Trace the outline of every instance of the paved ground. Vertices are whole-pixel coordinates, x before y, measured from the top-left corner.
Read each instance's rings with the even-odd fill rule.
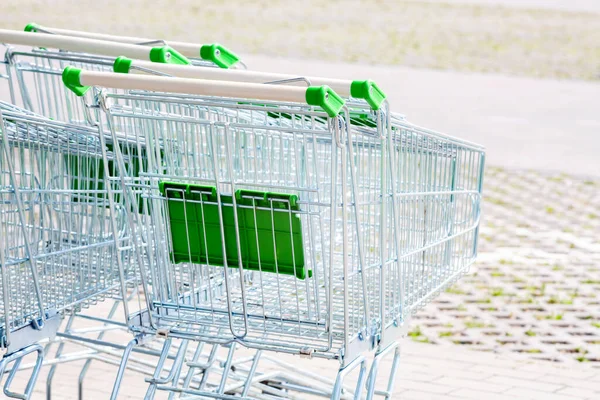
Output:
[[[414,123],[444,132],[485,145],[489,164],[514,169],[531,169],[561,172],[586,176],[592,175],[600,176],[600,167],[597,150],[600,146],[600,115],[597,108],[600,103],[600,83],[590,82],[547,80],[512,77],[490,74],[473,74],[416,69],[403,67],[392,67],[277,59],[249,55],[248,64],[255,69],[284,72],[301,75],[328,76],[350,79],[371,79],[378,83],[389,97],[393,111],[405,114]]]
[[[497,6],[521,8],[534,9],[544,9],[585,12],[591,12],[600,13],[600,3],[596,0],[518,0],[424,0],[426,1],[435,3],[464,4],[472,4],[490,6]]]
[[[483,219],[480,235],[479,260],[471,273],[417,315],[411,336],[414,341],[454,344],[483,351],[512,354],[517,358],[528,358],[600,367],[600,207],[600,179],[586,179],[560,174],[551,174],[532,171],[509,171],[494,166],[486,170]]]
[[[408,341],[404,341],[397,383],[393,391],[394,397],[408,400],[501,399],[524,400],[568,400],[597,399],[600,394],[600,372],[580,366],[558,366],[553,364],[513,359],[505,355],[470,352],[454,346],[434,346]],[[85,400],[107,399],[111,392],[111,387],[117,368],[94,360],[84,382]],[[79,375],[83,361],[62,365],[58,368],[53,388],[53,398],[68,400],[77,399],[77,381],[73,378]],[[331,380],[335,377],[336,364],[319,360],[310,360],[282,355],[276,355],[278,360],[292,363],[298,371],[305,370]],[[143,375],[133,372],[127,372],[119,399],[140,399],[147,388]],[[42,371],[33,400],[45,399],[45,382],[49,368],[45,367]],[[385,371],[389,370],[391,360],[385,358],[381,365],[381,372],[378,387],[383,388],[386,382]],[[273,364],[267,363],[264,372],[273,370]],[[162,392],[156,399],[166,398]],[[305,399],[309,398],[303,394],[300,398]],[[355,377],[350,375],[349,382]],[[24,384],[22,379],[18,384]]]

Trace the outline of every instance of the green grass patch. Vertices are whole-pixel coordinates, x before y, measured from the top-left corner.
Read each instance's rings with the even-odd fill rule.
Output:
[[[539,354],[543,352],[539,349],[532,348],[534,349],[529,349],[525,350],[526,353],[535,354]]]
[[[458,295],[465,295],[468,293],[456,286],[452,286],[446,290],[446,293]]]
[[[547,301],[548,304],[556,304],[571,305],[573,304],[573,300],[572,299],[568,299],[560,298],[556,296],[552,296]]]
[[[467,329],[477,329],[488,328],[492,328],[495,326],[491,324],[485,324],[484,322],[478,321],[465,321],[465,323],[464,324]]]
[[[591,284],[593,285],[600,284],[600,280],[594,279],[588,279],[580,282],[583,284]]]

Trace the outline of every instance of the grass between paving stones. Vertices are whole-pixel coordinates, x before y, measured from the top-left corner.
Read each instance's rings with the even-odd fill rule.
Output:
[[[595,80],[600,78],[600,16],[594,13],[512,8],[492,5],[447,4],[412,1],[383,1],[305,0],[291,8],[289,0],[234,1],[154,0],[150,8],[145,0],[126,1],[106,0],[100,3],[92,0],[79,0],[76,6],[69,0],[52,0],[46,3],[35,0],[0,3],[0,26],[22,30],[25,24],[33,21],[50,26],[136,36],[156,37],[204,43],[218,41],[241,54],[257,53],[278,56],[358,63],[398,65],[460,71],[495,72],[525,76]]]
[[[597,214],[597,182],[561,174],[554,177],[532,171],[509,171],[491,167],[486,173],[486,193],[490,193],[484,200],[481,236],[487,235],[492,240],[479,242],[481,258],[466,276],[441,295],[439,300],[413,317],[417,322],[421,316],[423,322],[419,331],[413,334],[413,340],[451,343],[487,351],[518,352],[537,360],[560,361],[576,360],[590,366],[600,366],[600,322],[598,318],[600,254],[596,245],[600,237],[600,221],[588,219],[590,213]],[[518,193],[502,194],[502,187],[521,186]],[[450,329],[431,321],[445,321],[450,317],[453,325]],[[525,226],[529,227],[524,237],[515,237],[517,229]],[[568,196],[559,194],[560,189],[566,187],[573,192]],[[573,235],[577,236],[579,245],[576,250],[571,245]],[[544,210],[549,205],[554,211],[551,216]],[[503,200],[489,203],[488,198]],[[589,224],[590,230],[582,229]]]
[[[424,335],[422,331],[420,326],[416,325],[412,330],[408,332],[408,336],[414,341],[415,341],[423,343],[430,343],[430,341],[428,337]]]

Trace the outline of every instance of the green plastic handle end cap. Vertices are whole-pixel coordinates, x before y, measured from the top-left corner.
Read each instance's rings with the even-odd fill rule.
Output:
[[[39,25],[35,23],[30,23],[26,25],[24,29],[25,32],[37,32]]]
[[[164,46],[160,47],[154,47],[150,50],[149,57],[150,61],[158,63],[187,65],[191,64],[189,60],[183,55],[172,48],[168,46]]]
[[[200,49],[200,56],[203,60],[210,61],[214,63],[221,68],[227,69],[234,65],[239,61],[239,57],[231,51],[223,46],[216,43],[215,44],[203,45]]]
[[[380,107],[382,102],[385,100],[386,96],[383,92],[373,81],[369,80],[356,80],[351,83],[351,88],[350,92],[352,97],[357,98],[364,99],[371,106],[373,110],[378,110]]]
[[[324,85],[323,86],[308,87],[306,91],[306,101],[309,105],[318,106],[324,109],[330,117],[334,117],[338,115],[344,106],[345,102],[342,98],[329,87]]]
[[[81,69],[73,67],[68,66],[63,70],[62,77],[64,85],[78,96],[83,96],[90,88],[90,86],[85,86],[81,85],[80,80]]]
[[[126,57],[124,57],[120,56],[122,57],[117,57],[113,65],[113,71],[117,73],[129,73],[131,67],[132,61],[133,60]]]

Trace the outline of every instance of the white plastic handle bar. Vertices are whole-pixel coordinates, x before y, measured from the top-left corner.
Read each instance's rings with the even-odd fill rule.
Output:
[[[283,81],[293,81],[285,84],[292,86],[317,86],[326,85],[330,87],[340,95],[346,97],[350,97],[351,80],[334,79],[319,77],[299,77],[294,75],[247,70],[222,69],[212,68],[196,68],[192,66],[180,65],[171,65],[165,64],[157,65],[154,63],[141,60],[121,60],[131,64],[128,72],[136,72],[136,66],[141,69],[137,71],[150,70],[167,74],[174,77],[198,79],[205,79],[254,83],[273,83]],[[122,72],[117,70],[117,61],[115,64],[115,72]]]
[[[167,74],[174,77],[198,79],[206,79],[254,83],[282,83],[293,86],[328,86],[342,97],[353,97],[365,99],[373,109],[378,110],[386,96],[376,84],[370,81],[356,81],[309,76],[305,77],[299,77],[294,75],[247,70],[204,68],[197,68],[188,65],[162,64],[153,63],[141,60],[135,60],[119,57],[114,64],[114,72],[145,72],[149,70]]]
[[[146,46],[119,43],[110,41],[75,37],[41,33],[34,33],[18,31],[0,29],[0,43],[37,47],[44,47],[84,53],[103,55],[116,57],[123,56],[138,59],[149,59],[151,49]]]
[[[269,101],[303,103],[322,107],[331,117],[338,115],[344,105],[344,100],[327,86],[312,87],[306,88],[238,82],[166,77],[150,75],[137,75],[81,70],[76,68],[68,67],[63,72],[63,81],[71,90],[80,95],[85,93],[86,87],[93,86],[130,90],[141,90],[209,96],[252,99]]]
[[[210,80],[162,77],[149,75],[129,75],[105,72],[82,71],[80,77],[80,84],[84,86],[97,86],[122,89],[131,89],[213,96],[256,99],[263,100],[304,103],[306,90],[302,88],[255,84],[240,82],[229,82]]]
[[[173,41],[156,40],[145,38],[120,36],[79,31],[45,27],[34,24],[28,24],[24,30],[28,32],[37,32],[95,40],[101,40],[127,44],[138,45],[167,46],[185,57],[198,58],[211,62],[222,68],[230,68],[239,65],[245,66],[236,54],[227,48],[216,43],[208,44],[203,44]],[[182,63],[187,65],[187,62]]]
[[[26,29],[27,30],[73,37],[102,40],[128,44],[134,44],[138,45],[143,44],[149,44],[155,46],[161,45],[163,43],[173,48],[185,56],[198,58],[200,55],[200,50],[203,44],[196,44],[187,42],[171,41],[164,41],[156,39],[145,38],[129,36],[121,36],[106,34],[72,30],[47,27],[35,24],[29,24]]]

